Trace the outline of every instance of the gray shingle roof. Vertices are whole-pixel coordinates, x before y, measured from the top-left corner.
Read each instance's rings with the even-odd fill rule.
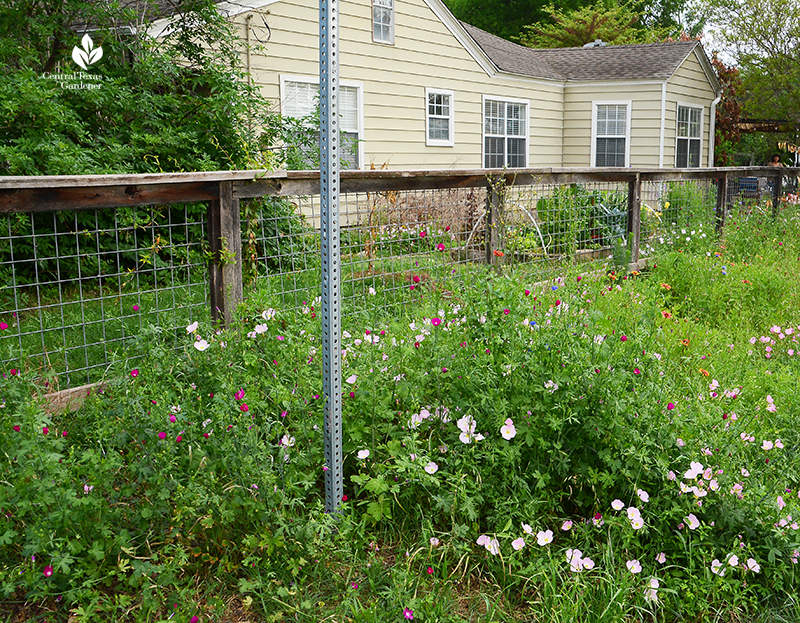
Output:
[[[510,42],[466,23],[460,22],[466,31],[499,69],[507,72],[539,78],[562,80],[626,80],[649,79],[666,80],[672,75],[695,48],[701,44],[697,41],[674,42],[634,45],[611,45],[588,48],[533,49]]]

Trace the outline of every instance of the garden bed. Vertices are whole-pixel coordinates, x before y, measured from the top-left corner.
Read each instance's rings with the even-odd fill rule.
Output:
[[[154,328],[142,329],[135,366],[120,358],[109,368],[107,387],[75,412],[50,414],[30,399],[34,379],[7,372],[0,384],[0,450],[4,479],[0,485],[0,609],[7,619],[15,608],[50,621],[212,621],[230,618],[230,603],[253,620],[452,621],[722,621],[797,620],[797,575],[800,540],[798,373],[800,227],[795,213],[782,213],[774,223],[766,211],[730,221],[724,241],[673,231],[656,242],[646,274],[608,269],[591,277],[578,265],[548,281],[518,265],[498,274],[476,265],[406,282],[411,302],[387,312],[369,305],[371,291],[354,296],[345,314],[342,345],[345,493],[338,516],[325,515],[319,294],[309,290],[299,313],[283,312],[264,291],[249,299],[235,326],[218,334],[207,321],[186,326],[184,351],[176,356],[166,335]]]

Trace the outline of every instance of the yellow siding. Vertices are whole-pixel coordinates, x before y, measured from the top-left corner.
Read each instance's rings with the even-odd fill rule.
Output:
[[[657,167],[660,141],[661,84],[648,82],[611,85],[607,84],[583,84],[567,85],[564,98],[564,152],[563,167],[591,167],[592,113],[593,102],[608,101],[631,101],[630,156],[630,165],[637,167]]]
[[[363,143],[365,167],[387,165],[393,169],[481,168],[482,164],[482,116],[483,96],[526,100],[529,105],[528,165],[532,167],[561,166],[562,86],[556,82],[536,81],[498,75],[490,77],[422,0],[396,3],[395,45],[386,45],[372,42],[371,4],[362,0],[341,0],[340,5],[340,80],[362,82],[364,121]],[[313,78],[318,75],[318,7],[292,0],[273,3],[262,13],[272,32],[265,53],[251,53],[250,74],[269,99],[279,103],[280,74]],[[425,87],[454,91],[454,147],[426,147],[425,110]],[[250,38],[267,39],[265,30],[256,31],[261,18],[252,19],[254,30]],[[247,13],[235,17],[244,38],[244,23]]]
[[[691,54],[669,81],[667,85],[665,120],[664,166],[672,169],[675,165],[677,108],[678,103],[689,104],[703,107],[702,134],[701,167],[708,167],[708,154],[710,131],[710,105],[716,95],[695,53]]]

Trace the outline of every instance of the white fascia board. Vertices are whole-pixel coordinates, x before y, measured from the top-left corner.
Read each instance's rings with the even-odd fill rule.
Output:
[[[485,72],[488,76],[493,77],[498,71],[498,69],[485,53],[465,30],[454,16],[441,0],[423,0],[423,1],[463,47],[473,58]]]

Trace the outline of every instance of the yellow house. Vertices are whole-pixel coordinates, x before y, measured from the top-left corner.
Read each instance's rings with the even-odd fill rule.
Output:
[[[341,127],[354,146],[346,155],[350,166],[359,168],[424,169],[528,167],[712,167],[715,108],[721,89],[701,44],[697,41],[636,45],[537,50],[514,44],[457,20],[440,0],[339,0],[339,58]],[[239,28],[242,42],[266,41],[266,52],[244,51],[243,60],[252,79],[286,116],[305,116],[313,111],[318,89],[318,4],[312,0],[247,0],[217,5]],[[157,35],[165,20],[153,24],[150,31]]]

